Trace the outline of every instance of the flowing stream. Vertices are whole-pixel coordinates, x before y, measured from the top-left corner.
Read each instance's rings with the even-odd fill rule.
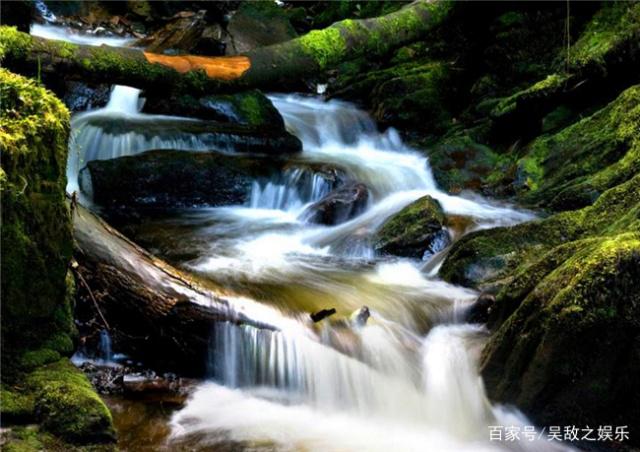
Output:
[[[425,156],[407,147],[393,129],[380,134],[369,115],[346,102],[293,95],[271,95],[271,99],[284,118],[288,129],[302,140],[304,151],[291,159],[298,163],[270,181],[255,181],[245,205],[175,210],[134,228],[134,238],[169,261],[215,283],[239,312],[277,327],[277,332],[222,322],[213,326],[208,364],[210,378],[199,384],[184,406],[170,418],[170,434],[162,446],[168,450],[184,447],[193,450],[409,451],[416,450],[556,450],[560,447],[544,441],[501,443],[489,442],[488,425],[526,425],[530,422],[515,409],[490,404],[477,368],[479,355],[488,334],[483,326],[460,322],[460,312],[478,297],[474,291],[445,283],[437,277],[438,266],[447,250],[415,260],[377,256],[371,240],[385,220],[413,201],[427,194],[439,200],[449,218],[462,218],[461,226],[448,231],[454,240],[473,229],[513,224],[531,219],[534,215],[475,196],[451,196],[438,189]],[[193,119],[140,114],[140,90],[115,86],[107,107],[74,116],[68,168],[69,192],[83,190],[81,201],[91,203],[91,188],[78,182],[78,174],[88,161],[136,154],[151,149],[174,149],[197,152],[219,149],[207,135],[180,130]],[[360,215],[332,227],[307,223],[305,209],[335,188],[314,168],[330,166],[348,179],[366,184],[370,192],[368,204]],[[315,325],[309,318],[309,312],[335,307],[337,314]],[[34,31],[69,39],[61,30],[45,25]],[[112,355],[111,343],[103,339],[104,356]],[[365,305],[371,318],[362,320]],[[123,40],[105,44],[124,45]]]

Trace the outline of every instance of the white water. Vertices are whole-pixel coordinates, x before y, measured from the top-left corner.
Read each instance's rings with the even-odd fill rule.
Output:
[[[46,24],[39,24],[35,23],[31,25],[30,34],[36,36],[48,39],[65,41],[77,44],[82,44],[96,46],[106,45],[113,47],[126,47],[131,45],[136,39],[113,36],[101,36],[93,34],[87,34],[75,31],[69,28],[59,26],[48,23]],[[55,20],[55,16],[47,16],[49,21]]]
[[[379,133],[367,115],[346,103],[291,96],[271,97],[284,117],[288,128],[304,142],[303,162],[332,165],[348,178],[368,184],[373,205],[355,219],[333,227],[307,225],[297,217],[305,206],[326,194],[333,186],[313,170],[290,169],[273,181],[254,184],[248,205],[199,210],[185,215],[174,224],[189,225],[189,238],[198,244],[198,258],[184,264],[220,284],[258,298],[227,297],[234,310],[278,328],[275,332],[226,323],[213,325],[209,362],[211,381],[203,384],[192,394],[185,407],[173,416],[169,449],[183,442],[205,449],[240,441],[253,449],[326,451],[501,450],[510,445],[520,450],[554,450],[558,447],[544,442],[489,443],[488,425],[528,424],[518,411],[490,405],[477,369],[478,354],[487,336],[480,326],[454,323],[455,311],[474,301],[478,294],[423,274],[417,261],[377,259],[370,245],[370,237],[390,215],[427,193],[440,201],[446,213],[471,217],[475,228],[512,224],[533,218],[531,214],[481,199],[450,196],[437,189],[426,158],[405,146],[396,132]],[[167,118],[139,114],[139,91],[117,86],[107,107],[74,118],[75,141],[83,146],[78,158],[70,156],[69,181],[89,159],[130,155],[150,148],[206,149],[207,144],[199,137],[176,131],[150,136],[127,130],[128,123],[153,123]],[[326,307],[337,307],[339,321],[326,320],[313,328],[306,313]],[[371,309],[371,317],[364,327],[346,319],[349,313],[365,305]],[[120,134],[104,134],[101,121],[121,122]]]

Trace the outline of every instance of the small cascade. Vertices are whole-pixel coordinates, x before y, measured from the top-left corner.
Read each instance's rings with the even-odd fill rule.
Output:
[[[42,18],[47,22],[51,23],[56,21],[57,17],[49,10],[47,6],[43,0],[37,0],[33,3],[36,9]]]
[[[65,41],[77,44],[96,46],[106,45],[113,47],[127,47],[135,42],[135,38],[130,38],[115,36],[101,36],[83,33],[72,29],[55,25],[51,23],[42,24],[32,23],[30,30],[31,35],[53,40]],[[42,1],[40,8],[36,5],[43,17],[48,22],[52,22],[56,20],[55,16],[46,8]],[[42,13],[42,7],[46,13]]]
[[[257,180],[253,184],[250,199],[250,208],[281,210],[288,212],[298,212],[307,204],[319,201],[331,191],[336,185],[335,181],[328,179],[325,175],[306,168],[289,168],[284,171],[282,175],[275,180],[263,182]]]
[[[108,331],[104,329],[100,331],[99,353],[100,353],[99,359],[105,362],[110,362],[113,358],[112,345],[112,341],[110,335]]]

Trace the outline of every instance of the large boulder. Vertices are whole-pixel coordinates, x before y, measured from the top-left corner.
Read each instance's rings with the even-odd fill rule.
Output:
[[[367,206],[369,195],[368,188],[363,183],[352,183],[336,189],[320,200],[308,207],[302,215],[306,222],[328,225],[335,225],[351,219],[363,212]]]
[[[0,188],[2,208],[1,303],[2,365],[0,405],[3,427],[13,422],[38,423],[43,430],[75,443],[110,442],[115,440],[111,417],[108,410],[84,377],[67,359],[73,352],[76,333],[72,313],[75,290],[74,277],[68,272],[73,243],[70,213],[65,202],[65,174],[69,129],[69,113],[60,100],[33,81],[0,69],[0,144],[2,164],[0,171]],[[14,445],[11,439],[2,446],[10,451]],[[71,446],[60,445],[60,449],[71,450]]]
[[[374,242],[375,250],[383,254],[388,254],[406,257],[421,258],[427,254],[432,255],[443,249],[449,242],[449,236],[444,226],[446,220],[440,202],[427,195],[410,204],[399,212],[388,219],[377,233]]]
[[[144,207],[165,208],[204,205],[215,206],[244,204],[250,192],[253,181],[257,179],[269,179],[281,169],[284,163],[280,160],[227,154],[216,152],[196,152],[165,150],[154,150],[137,155],[107,160],[92,160],[81,173],[81,185],[83,191],[92,195],[95,202],[100,205],[113,208],[125,206],[130,207]]]

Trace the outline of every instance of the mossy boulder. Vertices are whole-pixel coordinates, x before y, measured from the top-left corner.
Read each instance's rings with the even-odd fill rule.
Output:
[[[374,248],[380,253],[406,257],[421,258],[426,254],[433,254],[444,248],[449,242],[448,232],[444,229],[445,215],[438,201],[427,195],[413,202],[399,212],[388,219],[377,233],[374,239]]]
[[[71,352],[68,346],[75,332],[68,293],[67,267],[72,251],[72,241],[70,217],[65,201],[67,140],[69,132],[69,113],[59,100],[31,80],[0,70],[0,147],[2,164],[1,192],[3,213],[2,218],[2,304],[3,380],[12,376],[21,366],[34,367]]]
[[[493,181],[502,178],[506,167],[510,162],[493,149],[476,141],[473,135],[473,131],[456,131],[431,144],[424,145],[416,142],[416,147],[424,147],[429,158],[429,162],[438,186],[451,193],[457,193],[463,190],[480,190]]]
[[[104,442],[112,442],[115,438],[115,432],[113,428],[111,415],[107,407],[96,393],[85,375],[80,371],[66,358],[55,363],[40,368],[29,375],[26,380],[26,384],[34,392],[34,406],[36,417],[44,429],[68,441],[81,443]]]
[[[444,130],[451,120],[451,115],[446,107],[452,87],[450,65],[444,62],[434,62],[419,58],[409,61],[399,56],[400,63],[384,69],[369,69],[362,73],[362,65],[344,64],[340,76],[331,90],[332,96],[363,100],[376,120],[383,125],[414,129],[430,133]],[[420,52],[410,49],[406,49],[408,53]]]
[[[2,369],[1,412],[4,426],[12,422],[39,422],[43,429],[68,441],[83,443],[114,440],[110,414],[85,377],[63,356],[70,356],[74,348],[75,330],[72,313],[75,285],[68,268],[72,250],[72,237],[70,216],[65,200],[67,142],[69,134],[69,113],[60,100],[33,81],[0,69],[0,148],[2,163],[0,174],[2,209],[2,288]],[[10,442],[7,450],[19,448]],[[36,442],[18,440],[21,445]]]
[[[640,428],[640,291],[637,282],[640,278],[640,233],[623,233],[617,235],[589,238],[561,245],[544,254],[531,265],[520,269],[515,279],[497,295],[498,311],[504,311],[506,303],[513,312],[497,329],[484,350],[482,361],[482,372],[491,399],[503,402],[514,403],[540,425],[628,425],[631,432]]]
[[[566,423],[577,425],[629,425],[632,431],[640,426],[638,375],[640,371],[640,327],[639,318],[640,294],[636,282],[640,276],[640,173],[632,179],[604,192],[592,206],[507,228],[499,228],[471,233],[456,243],[444,263],[440,273],[447,280],[489,290],[496,294],[496,301],[490,313],[488,324],[494,331],[483,353],[482,370],[488,392],[493,400],[517,405],[539,425]]]
[[[162,96],[156,93],[148,93],[143,109],[144,113],[175,115],[216,121],[226,123],[235,123],[252,127],[258,130],[268,130],[272,132],[285,133],[285,126],[283,118],[270,100],[260,90],[251,90],[233,94],[221,95],[210,95],[199,98],[187,95],[175,96]]]

